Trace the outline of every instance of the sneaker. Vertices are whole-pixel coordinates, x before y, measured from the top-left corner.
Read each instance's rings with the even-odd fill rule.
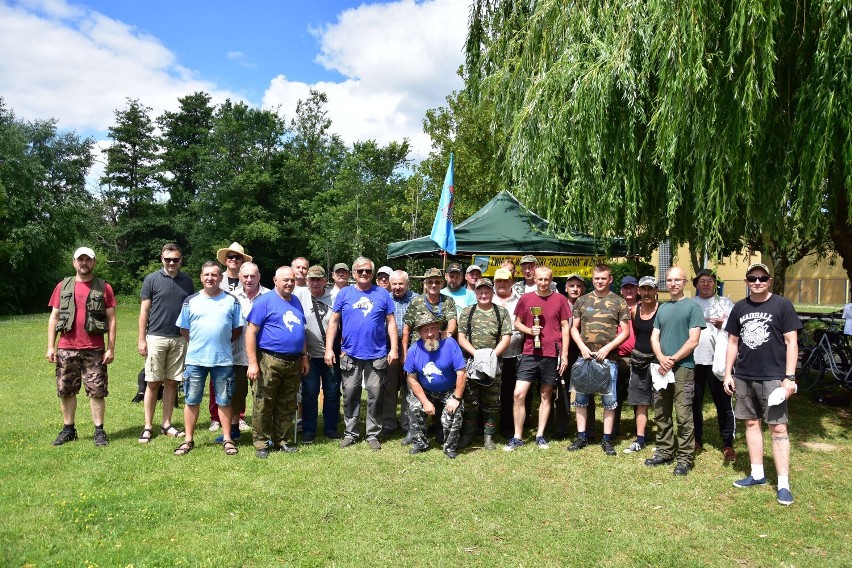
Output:
[[[789,489],[785,488],[782,488],[777,490],[777,500],[779,504],[783,505],[788,506],[792,504],[794,500],[792,495]]]
[[[339,444],[340,449],[341,448],[346,448],[355,444],[357,439],[350,437],[347,436],[342,439]]]
[[[577,437],[573,443],[566,448],[567,451],[577,451],[586,447],[589,443],[588,438]]]
[[[221,428],[221,423],[218,421],[213,420],[215,421],[211,421],[211,423],[208,429],[210,432],[214,432],[220,430]]]
[[[684,463],[678,463],[673,471],[673,475],[678,476],[684,476],[688,475],[690,467]]]
[[[77,440],[78,436],[77,432],[75,428],[63,428],[60,432],[56,438],[52,443],[52,445],[57,446],[61,445],[65,443]]]
[[[736,454],[735,450],[731,447],[725,447],[723,450],[723,457],[724,461],[736,461]]]
[[[670,464],[674,461],[673,458],[668,458],[655,454],[650,458],[649,458],[644,461],[644,465],[649,467],[653,467]]]
[[[634,440],[622,453],[629,454],[639,452],[645,448],[645,445],[638,442]]]
[[[108,439],[106,433],[101,427],[100,429],[95,429],[94,436],[94,442],[96,446],[101,447],[108,445]]]
[[[617,453],[613,445],[611,440],[603,439],[600,444],[605,454],[609,456],[616,456]]]
[[[733,482],[733,486],[739,488],[745,488],[753,486],[759,486],[767,484],[767,480],[765,476],[761,479],[755,480],[751,475],[747,476],[747,477]]]
[[[549,449],[549,445],[546,439],[542,436],[537,436],[535,442],[538,448],[544,450]]]
[[[144,392],[139,392],[131,399],[131,403],[138,403],[143,401],[144,399]]]
[[[457,456],[457,451],[454,449],[453,449],[448,448],[444,449],[444,454],[450,459],[455,459]]]
[[[238,428],[240,432],[248,432],[252,430],[251,426],[247,424],[247,423],[244,419],[240,419],[238,424]]]
[[[524,445],[524,441],[518,438],[512,437],[509,441],[504,447],[503,450],[507,452],[510,452]]]
[[[372,450],[376,451],[381,450],[382,446],[378,439],[374,438],[372,438],[367,440],[369,446]]]

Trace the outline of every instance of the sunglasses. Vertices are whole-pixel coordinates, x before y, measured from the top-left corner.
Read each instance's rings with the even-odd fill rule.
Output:
[[[360,274],[358,275],[372,274],[374,270],[370,269],[356,269],[356,273]]]
[[[171,258],[167,257],[163,257],[163,262],[170,263],[170,264],[175,263],[179,263],[182,259],[181,257]]]
[[[764,283],[769,281],[771,277],[769,275],[753,276],[751,275],[746,277],[746,279],[749,283],[753,283],[758,282]]]
[[[227,254],[225,259],[232,260],[243,260],[244,256],[237,254]]]

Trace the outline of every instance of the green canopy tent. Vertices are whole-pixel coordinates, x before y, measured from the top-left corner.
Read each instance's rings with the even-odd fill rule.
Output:
[[[554,256],[602,256],[619,257],[628,255],[621,238],[611,241],[598,240],[584,233],[553,231],[550,223],[529,210],[511,193],[503,190],[472,216],[455,226],[455,234],[457,245],[457,256],[477,255],[515,255],[532,254]],[[415,258],[438,257],[442,249],[428,236],[415,239],[388,244],[388,260],[402,257]],[[561,237],[554,236],[554,232],[565,235]]]

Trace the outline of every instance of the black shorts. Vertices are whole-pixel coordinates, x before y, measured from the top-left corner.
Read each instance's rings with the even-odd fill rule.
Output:
[[[538,380],[544,385],[556,385],[558,379],[557,358],[522,354],[519,358],[517,372],[517,381],[534,382]]]

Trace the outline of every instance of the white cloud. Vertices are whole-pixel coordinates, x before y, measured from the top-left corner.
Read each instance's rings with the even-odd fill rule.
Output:
[[[218,90],[215,84],[203,80],[177,62],[173,53],[156,38],[142,33],[131,26],[82,7],[74,7],[61,0],[29,0],[15,4],[0,2],[0,91],[7,105],[20,117],[29,119],[53,117],[59,119],[60,127],[103,132],[114,120],[114,111],[125,107],[125,97],[137,98],[153,109],[153,116],[176,107],[178,98],[199,90],[208,92],[216,100],[241,97]]]
[[[401,0],[390,4],[364,5],[342,12],[336,22],[314,31],[321,44],[317,61],[327,68],[341,73],[347,79],[337,83],[324,82],[311,85],[289,81],[284,74],[274,77],[263,98],[263,106],[269,108],[279,107],[288,118],[294,117],[297,99],[306,97],[310,87],[326,92],[329,100],[328,109],[333,122],[332,129],[350,143],[356,140],[377,139],[381,144],[406,137],[412,141],[414,159],[425,158],[430,148],[430,140],[422,131],[422,119],[428,109],[443,105],[449,93],[463,86],[456,72],[463,61],[463,47],[467,31],[468,3],[460,0],[430,0],[419,2]]]

